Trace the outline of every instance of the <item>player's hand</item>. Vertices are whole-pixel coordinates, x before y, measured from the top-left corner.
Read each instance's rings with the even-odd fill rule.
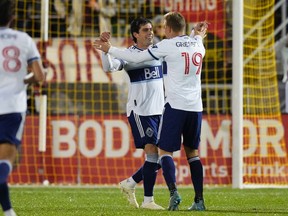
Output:
[[[195,35],[199,35],[203,38],[205,38],[207,35],[207,31],[209,23],[206,21],[201,22],[197,23],[195,27],[194,26],[194,31]]]
[[[23,83],[24,81],[24,85],[25,84],[31,85],[29,84],[39,85],[44,82],[45,82],[47,71],[47,69],[46,68],[42,69],[44,70],[44,79],[41,81],[40,81],[35,78],[35,75],[30,68],[30,71],[28,68],[28,72],[27,74],[24,78]]]
[[[110,49],[111,45],[109,41],[107,42],[103,42],[102,40],[98,39],[93,42],[93,46],[94,48],[102,51],[106,53],[108,53],[109,49]]]
[[[103,32],[102,34],[101,32],[100,39],[101,41],[105,42],[109,42],[109,41],[111,37],[111,33],[109,32]]]
[[[197,23],[195,27],[193,28],[197,31],[202,31],[206,29],[207,30],[209,24],[211,24],[206,21],[202,21],[202,22]]]
[[[30,84],[35,83],[34,73],[32,72],[30,72],[25,76],[24,80],[24,84]]]
[[[94,10],[98,12],[100,9],[100,7],[96,0],[90,0],[89,3],[90,8],[94,11]]]

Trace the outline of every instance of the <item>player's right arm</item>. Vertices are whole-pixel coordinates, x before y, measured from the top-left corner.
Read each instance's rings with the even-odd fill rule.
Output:
[[[128,62],[134,63],[138,63],[151,60],[155,60],[154,59],[153,55],[152,57],[151,54],[150,55],[148,49],[141,52],[135,53],[130,52],[132,51],[126,52],[128,51],[124,50],[111,46],[109,50],[109,54],[110,54],[117,58],[120,58]],[[157,58],[155,58],[156,60],[160,60]]]
[[[111,56],[110,55],[110,54],[102,52],[101,56],[102,66],[104,71],[107,72],[113,72],[122,70],[124,66],[124,61],[117,59]]]
[[[101,58],[103,70],[106,72],[113,72],[118,71],[123,69],[125,62],[119,59],[116,59],[110,56],[111,55],[102,51]],[[110,32],[102,32],[100,36],[100,40],[104,42],[109,42],[111,37],[111,36]]]
[[[127,49],[121,49],[111,46],[110,42],[101,40],[101,36],[99,41],[99,39],[98,39],[93,42],[93,47],[96,49],[101,50],[106,53],[108,53],[117,58],[120,59],[124,60],[131,63],[138,63],[156,59],[157,60],[163,56],[158,57],[154,56],[148,49],[141,52],[135,53],[136,52],[131,52],[131,50]],[[158,44],[162,42],[157,43]],[[156,44],[155,47],[157,47]]]

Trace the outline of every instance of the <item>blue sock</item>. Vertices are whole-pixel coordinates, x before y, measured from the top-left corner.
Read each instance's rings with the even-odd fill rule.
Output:
[[[169,189],[171,195],[177,190],[176,187],[176,172],[175,165],[173,159],[170,155],[164,155],[160,158],[160,162],[162,169],[164,178]]]
[[[133,180],[137,183],[141,182],[143,179],[143,166],[139,168],[132,176]],[[161,165],[157,163],[157,170],[161,169]]]
[[[137,183],[141,182],[143,179],[143,166],[141,166],[132,176],[133,180]]]
[[[7,182],[8,177],[12,167],[10,162],[5,160],[0,160],[0,203],[3,210],[4,211],[11,209],[11,203],[9,195],[9,190]]]
[[[194,187],[195,195],[195,202],[200,200],[203,199],[203,167],[199,157],[195,157],[188,159],[188,161],[190,166],[191,178]]]
[[[153,196],[153,191],[156,180],[157,172],[158,168],[157,170],[158,164],[156,163],[151,162],[147,161],[146,160],[143,166],[143,180],[144,192],[144,196]]]

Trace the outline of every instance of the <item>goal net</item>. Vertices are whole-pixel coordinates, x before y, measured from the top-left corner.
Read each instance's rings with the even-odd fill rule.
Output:
[[[281,115],[278,89],[274,45],[274,1],[267,1],[245,1],[244,8],[244,54],[243,58],[244,66],[243,106],[244,112],[244,165],[243,169],[244,174],[243,179],[244,185],[262,185],[266,186],[270,185],[287,186],[287,170],[288,166],[287,149],[287,140],[284,135],[285,125],[285,121]]]
[[[154,34],[161,29],[161,15],[173,10],[179,11],[186,17],[188,34],[196,22],[207,20],[210,24],[207,37],[204,42],[207,49],[202,72],[202,91],[204,110],[200,152],[200,156],[204,167],[205,185],[232,185],[232,102],[238,98],[232,98],[232,84],[238,80],[232,80],[232,26],[232,10],[233,0],[191,1],[167,1],[163,0],[147,1],[112,0],[102,1],[85,0],[49,1],[47,9],[42,7],[46,1],[17,1],[15,28],[25,31],[35,39],[42,55],[42,59],[47,71],[47,84],[43,87],[30,86],[28,90],[29,98],[28,102],[29,106],[19,162],[10,179],[10,184],[37,184],[46,179],[52,184],[75,185],[95,184],[108,185],[116,184],[131,175],[143,164],[144,158],[143,151],[135,149],[126,115],[127,85],[128,79],[124,70],[107,75],[103,70],[100,57],[101,53],[93,49],[92,42],[98,37],[100,32],[108,31],[112,33],[112,45],[124,48],[132,44],[129,28],[132,19],[141,16],[151,19],[155,27]],[[284,133],[288,120],[284,121],[280,111],[277,83],[277,72],[275,66],[274,40],[273,36],[274,26],[273,14],[274,0],[254,1],[244,1],[244,56],[238,56],[244,60],[244,132],[243,136],[244,162],[244,184],[251,185],[282,186],[288,185],[287,138]],[[186,185],[191,184],[189,167],[183,150],[175,154],[178,184]],[[39,116],[41,116],[41,104],[40,96],[43,92],[47,95],[46,118],[41,124],[46,126],[45,150],[39,151]],[[43,40],[43,13],[48,10],[48,40]],[[157,184],[165,184],[160,170],[157,179]]]

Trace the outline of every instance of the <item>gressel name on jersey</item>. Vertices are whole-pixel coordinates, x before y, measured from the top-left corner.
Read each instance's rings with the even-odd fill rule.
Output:
[[[188,41],[186,42],[176,42],[176,47],[188,47],[193,46],[194,47],[198,44],[195,42]]]

